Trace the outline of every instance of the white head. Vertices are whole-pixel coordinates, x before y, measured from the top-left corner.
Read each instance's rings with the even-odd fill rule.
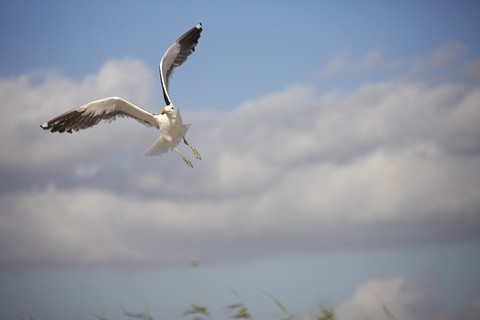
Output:
[[[170,117],[174,117],[178,116],[178,108],[172,104],[166,106],[161,112],[162,115],[166,115]]]

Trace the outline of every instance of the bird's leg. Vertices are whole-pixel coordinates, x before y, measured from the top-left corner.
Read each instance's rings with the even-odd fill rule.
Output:
[[[177,148],[174,148],[174,149],[183,159],[187,164],[188,165],[191,167],[193,167],[192,163],[184,156],[181,153]]]
[[[200,155],[195,148],[188,143],[185,138],[184,136],[183,139],[183,140],[185,144],[189,146],[192,150],[194,154],[197,159],[201,160],[201,156]]]

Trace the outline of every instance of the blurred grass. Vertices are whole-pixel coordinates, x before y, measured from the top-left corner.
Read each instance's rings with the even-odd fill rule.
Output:
[[[238,293],[232,289],[231,291],[238,301],[238,302],[227,305],[225,308],[226,317],[222,319],[254,319],[249,310],[246,304]],[[183,318],[191,320],[201,320],[212,319],[208,307],[206,306],[190,303],[183,314]],[[332,305],[330,303],[327,305],[320,305],[319,312],[317,313],[310,313],[306,320],[339,320]],[[288,310],[284,304],[271,293],[264,291],[265,296],[272,300],[280,312],[276,317],[280,320],[300,320],[303,319],[288,311]],[[148,305],[145,301],[145,312],[134,313],[127,311],[122,305],[123,314],[129,319],[155,320],[148,310]],[[379,301],[384,312],[386,320],[397,320],[397,319],[388,308],[385,302]],[[105,311],[101,307],[101,316],[96,315],[98,320],[108,320]],[[365,319],[369,319],[368,315],[364,315]],[[34,319],[30,314],[29,316],[30,320]]]
[[[225,316],[221,319],[248,319],[253,320],[254,318],[248,309],[246,304],[236,290],[231,289],[232,294],[236,297],[237,302],[225,306]],[[208,307],[190,303],[181,317],[189,320],[201,320],[212,319]],[[263,291],[264,295],[274,302],[279,312],[276,317],[280,320],[301,320],[301,318],[290,312],[282,302],[269,292]],[[326,306],[321,304],[318,313],[310,313],[306,320],[339,320],[332,305],[330,303]],[[150,314],[147,302],[145,300],[144,305],[145,311],[137,312],[130,312],[120,305],[124,316],[128,319],[154,320],[154,317]],[[385,302],[379,301],[384,312],[386,320],[398,320],[388,308]],[[94,315],[99,320],[109,320],[103,307],[99,306],[101,315]],[[35,320],[31,314],[27,314],[27,318],[19,316],[19,319],[24,320],[24,319]],[[369,319],[368,315],[364,315],[364,319]]]
[[[250,313],[247,308],[245,303],[238,293],[233,289],[231,289],[231,291],[235,297],[236,297],[239,302],[235,304],[228,305],[226,308],[228,313],[229,313],[229,318],[234,319],[248,319],[253,320],[253,319]]]

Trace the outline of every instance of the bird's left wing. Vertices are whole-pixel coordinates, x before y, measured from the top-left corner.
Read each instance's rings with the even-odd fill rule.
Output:
[[[165,53],[160,62],[159,69],[163,92],[164,98],[167,105],[173,104],[172,103],[169,96],[169,81],[174,72],[177,67],[182,65],[187,59],[189,55],[193,53],[200,37],[200,33],[202,32],[202,24],[200,23],[188,31],[177,40]]]
[[[49,121],[41,125],[43,129],[61,133],[66,132],[73,133],[71,132],[89,128],[97,124],[102,120],[111,120],[118,116],[124,116],[132,118],[147,126],[152,126],[159,128],[154,115],[146,111],[123,99],[116,97],[111,97],[91,102],[87,104],[69,111],[52,119]]]

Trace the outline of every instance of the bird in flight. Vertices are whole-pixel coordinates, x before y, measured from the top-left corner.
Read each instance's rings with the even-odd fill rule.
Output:
[[[179,110],[172,102],[169,95],[169,81],[176,68],[182,65],[194,51],[202,31],[202,24],[200,23],[183,35],[172,45],[168,49],[163,56],[159,65],[160,78],[164,97],[166,105],[159,114],[153,114],[119,97],[110,97],[94,101],[66,112],[41,125],[42,129],[61,133],[66,132],[70,133],[95,126],[102,120],[110,121],[118,117],[130,117],[145,125],[157,128],[160,132],[160,136],[150,148],[145,152],[145,156],[159,155],[170,150],[176,151],[189,166],[193,167],[192,163],[178,150],[177,145],[182,141],[191,148],[196,158],[201,159],[200,155],[195,148],[188,143],[185,136],[191,124],[183,124]]]

